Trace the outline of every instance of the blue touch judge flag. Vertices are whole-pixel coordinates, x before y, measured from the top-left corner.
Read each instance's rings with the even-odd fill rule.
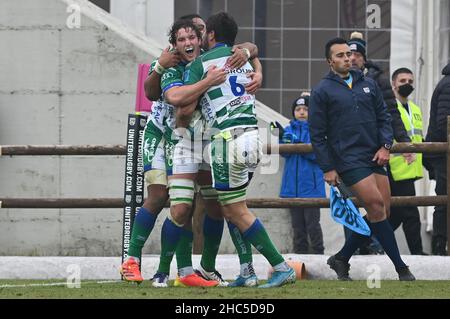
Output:
[[[362,235],[366,236],[370,236],[371,232],[369,227],[361,214],[350,199],[343,192],[339,192],[334,186],[330,186],[330,202],[331,216],[336,222],[341,224],[350,229]]]

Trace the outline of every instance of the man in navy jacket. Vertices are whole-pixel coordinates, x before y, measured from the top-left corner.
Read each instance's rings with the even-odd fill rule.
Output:
[[[294,198],[298,197],[309,198],[325,197],[325,187],[323,177],[323,173],[316,162],[314,153],[300,154],[295,154],[281,154],[285,159],[284,171],[281,188],[280,197],[285,198]],[[323,236],[320,224],[320,208],[316,207],[311,208],[295,208],[291,209],[291,213],[293,232],[293,245],[294,253],[303,254],[309,254],[308,235],[310,239],[313,254],[324,254]],[[293,119],[287,127],[285,127],[280,143],[311,143],[310,139],[308,121],[308,114],[309,96],[303,95],[293,101],[292,110]]]
[[[385,166],[388,162],[393,138],[391,119],[379,88],[373,80],[365,77],[359,70],[350,70],[352,53],[346,41],[340,37],[329,41],[325,47],[325,54],[331,70],[312,91],[310,105],[309,121],[311,140],[318,163],[324,174],[325,182],[336,186],[341,180],[364,205],[367,212],[368,222],[374,235],[378,238],[386,253],[392,261],[401,280],[415,280],[408,267],[401,259],[394,233],[388,221],[390,202],[390,188]],[[361,243],[366,237],[353,232],[339,252],[329,258],[327,262],[341,280],[350,280],[348,272],[350,267],[349,260]]]

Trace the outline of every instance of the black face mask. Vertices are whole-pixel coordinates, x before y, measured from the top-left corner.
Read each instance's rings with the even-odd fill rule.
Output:
[[[402,97],[406,98],[411,94],[414,89],[414,87],[410,84],[408,83],[398,87],[398,92]]]

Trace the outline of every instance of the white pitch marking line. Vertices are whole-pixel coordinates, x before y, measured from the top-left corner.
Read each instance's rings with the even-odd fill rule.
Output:
[[[69,283],[65,282],[60,282],[56,283],[50,283],[32,284],[12,285],[8,284],[2,285],[0,285],[0,288],[17,288],[36,287],[55,286],[65,286]],[[120,280],[111,280],[109,281],[96,281],[80,282],[80,284],[95,284],[112,283],[116,283],[123,282]]]

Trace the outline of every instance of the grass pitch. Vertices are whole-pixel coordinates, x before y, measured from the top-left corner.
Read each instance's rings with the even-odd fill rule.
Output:
[[[88,281],[82,281],[79,288],[68,288],[63,281],[53,280],[48,281],[36,280],[0,280],[0,298],[10,298],[81,299],[115,299],[119,298],[144,299],[307,299],[311,298],[318,299],[337,299],[344,298],[371,299],[375,298],[392,299],[411,298],[416,299],[432,299],[441,298],[450,299],[450,281],[418,281],[412,282],[382,281],[380,288],[368,288],[366,281],[354,281],[350,282],[311,280],[298,281],[294,284],[272,289],[242,288],[225,288],[221,287],[209,288],[182,288],[178,287],[160,288],[153,288],[150,281],[146,281],[139,285],[126,282]]]

